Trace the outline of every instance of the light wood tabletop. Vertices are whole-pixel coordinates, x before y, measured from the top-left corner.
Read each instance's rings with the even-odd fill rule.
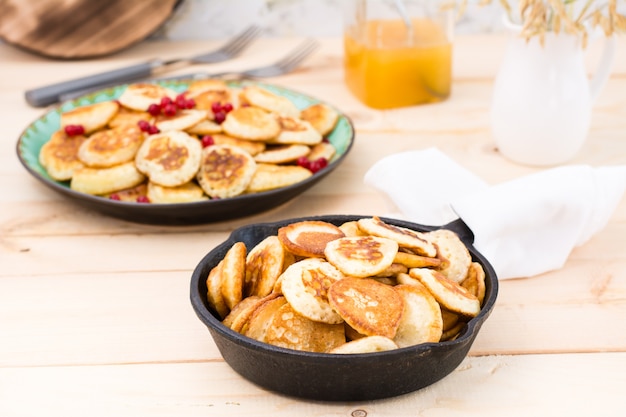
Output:
[[[368,402],[316,402],[287,397],[263,390],[239,376],[224,362],[206,328],[196,317],[189,301],[190,274],[199,260],[237,227],[251,223],[322,214],[384,214],[389,209],[381,195],[363,183],[363,175],[379,158],[402,151],[435,147],[492,185],[539,170],[507,161],[495,149],[489,129],[489,112],[494,76],[503,57],[506,35],[457,36],[455,40],[452,95],[446,102],[379,112],[365,107],[349,93],[343,81],[341,39],[321,39],[321,48],[295,73],[266,80],[322,99],[347,113],[356,127],[356,141],[348,157],[332,174],[294,200],[272,210],[241,219],[194,226],[156,226],[131,223],[85,209],[36,181],[21,165],[14,150],[22,130],[45,111],[27,106],[23,94],[27,89],[111,69],[150,58],[191,55],[219,44],[211,41],[164,42],[146,41],[111,57],[71,62],[49,60],[0,44],[0,380],[0,416],[117,416],[370,416],[623,416],[626,368],[626,198],[621,201],[607,226],[587,243],[575,249],[562,269],[535,277],[501,281],[497,303],[463,363],[446,378],[420,391],[393,398]],[[573,162],[596,166],[626,163],[626,41],[620,38],[612,76],[595,104],[589,138]],[[193,70],[241,69],[273,61],[301,39],[262,39],[237,60],[210,66],[196,66]],[[588,56],[591,69],[599,48],[592,44]]]

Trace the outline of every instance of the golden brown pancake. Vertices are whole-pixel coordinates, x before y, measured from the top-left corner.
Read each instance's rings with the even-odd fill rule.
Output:
[[[345,236],[342,230],[338,227],[328,222],[312,220],[293,223],[282,227],[278,231],[278,238],[285,248],[292,253],[299,256],[308,257],[323,257],[326,246],[330,241],[341,238]]]
[[[265,141],[276,137],[280,132],[280,126],[274,115],[266,111],[256,107],[240,107],[228,113],[225,120],[222,124],[223,131],[230,135],[243,139]]]
[[[114,101],[107,101],[83,106],[61,113],[61,128],[70,125],[79,125],[83,126],[85,134],[91,133],[106,126],[114,117],[118,112],[120,106]]]
[[[73,175],[70,184],[70,188],[76,191],[94,195],[104,195],[134,187],[145,181],[145,176],[137,170],[134,163],[132,161],[106,168],[94,168],[86,167],[76,170]]]
[[[328,261],[345,274],[349,276],[360,277],[366,277],[375,276],[391,266],[397,253],[398,246],[396,242],[390,239],[373,236],[358,236],[356,237],[346,237],[333,240],[327,243],[324,253]]]
[[[298,108],[287,98],[276,94],[258,86],[247,86],[243,88],[242,95],[246,101],[252,105],[263,109],[270,112],[275,113],[281,116],[299,117],[300,112]]]
[[[169,131],[149,136],[144,142],[136,154],[135,163],[138,169],[145,174],[156,184],[168,187],[174,187],[187,183],[195,176],[199,169],[202,150],[202,146],[198,140],[181,131]]]
[[[170,89],[157,84],[141,83],[136,83],[128,86],[120,96],[118,100],[120,104],[130,109],[141,111],[147,111],[151,104],[159,104],[162,98],[166,96],[174,100],[177,95],[176,92]]]
[[[477,297],[472,294],[465,288],[438,272],[427,268],[413,268],[409,270],[409,275],[414,278],[419,280],[430,292],[441,305],[450,311],[455,312],[467,317],[475,317],[480,311],[480,303]]]
[[[294,165],[280,165],[257,163],[257,168],[245,192],[248,193],[256,193],[289,186],[305,180],[313,175],[311,171],[302,167]]]
[[[287,267],[295,261],[294,255],[285,250],[277,236],[273,235],[266,238],[252,248],[248,253],[246,260],[246,272],[244,286],[244,296],[256,295],[262,297],[268,295],[273,289],[275,284],[279,277]]]
[[[150,182],[148,183],[147,190],[147,195],[151,203],[163,203],[167,204],[172,203],[183,203],[207,200],[208,198],[204,193],[200,186],[194,182],[191,181],[179,186],[171,187],[166,187]]]
[[[398,347],[394,341],[384,336],[366,336],[351,341],[337,347],[329,351],[328,353],[337,354],[356,354],[378,352],[397,349]]]
[[[75,170],[85,167],[78,157],[78,150],[82,144],[87,139],[84,135],[68,136],[63,130],[59,130],[52,135],[49,141],[44,144],[41,149],[39,155],[39,162],[44,167],[51,178],[58,181],[65,181],[71,179]]]
[[[92,167],[108,167],[133,160],[139,148],[144,141],[145,135],[137,125],[122,125],[112,129],[101,130],[94,133],[82,144],[78,151],[78,158],[86,165]]]
[[[236,196],[244,192],[250,183],[256,169],[256,163],[251,155],[239,148],[228,145],[213,145],[203,149],[201,159],[200,168],[197,174],[197,178],[198,182],[206,194],[213,198],[223,198]]]
[[[358,220],[359,227],[365,232],[371,235],[382,237],[395,240],[401,248],[407,248],[420,255],[430,257],[436,257],[437,253],[436,247],[426,237],[424,233],[393,225],[386,223],[376,216],[370,218],[364,218]]]
[[[325,136],[333,130],[338,120],[338,112],[328,105],[321,103],[316,103],[302,110],[300,114],[300,118],[308,122],[323,136]]]
[[[333,283],[328,290],[328,297],[329,303],[338,314],[353,328],[359,333],[368,336],[380,335],[391,339],[395,337],[404,309],[404,302],[402,296],[390,286],[378,282],[369,278],[346,277]]]
[[[404,311],[394,338],[394,342],[400,347],[405,347],[430,342],[438,342],[442,336],[443,328],[442,316],[440,307],[437,301],[426,288],[409,285],[398,285],[393,287],[403,298],[404,302]]]

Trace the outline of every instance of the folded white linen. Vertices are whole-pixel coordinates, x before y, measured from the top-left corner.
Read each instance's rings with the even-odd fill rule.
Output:
[[[474,245],[491,263],[500,279],[527,277],[562,268],[573,248],[586,242],[606,225],[626,190],[626,165],[593,168],[589,166],[575,165],[557,167],[493,186],[489,186],[478,177],[461,167],[435,147],[421,151],[411,151],[389,156],[375,163],[365,175],[364,182],[382,192],[394,203],[402,218],[422,224],[439,225],[461,218],[475,235]]]

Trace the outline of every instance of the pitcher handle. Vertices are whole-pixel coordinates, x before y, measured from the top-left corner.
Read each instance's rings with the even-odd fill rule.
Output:
[[[590,94],[591,102],[593,103],[606,83],[610,75],[615,53],[616,44],[616,40],[614,36],[605,37],[605,42],[601,57],[594,74],[591,79],[590,84]]]

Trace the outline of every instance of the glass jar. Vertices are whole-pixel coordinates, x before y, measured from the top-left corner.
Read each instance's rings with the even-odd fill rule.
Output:
[[[344,79],[350,91],[367,106],[378,109],[386,109],[442,101],[450,95],[452,71],[452,42],[454,23],[453,11],[444,8],[441,0],[351,0],[345,5],[344,16]]]

